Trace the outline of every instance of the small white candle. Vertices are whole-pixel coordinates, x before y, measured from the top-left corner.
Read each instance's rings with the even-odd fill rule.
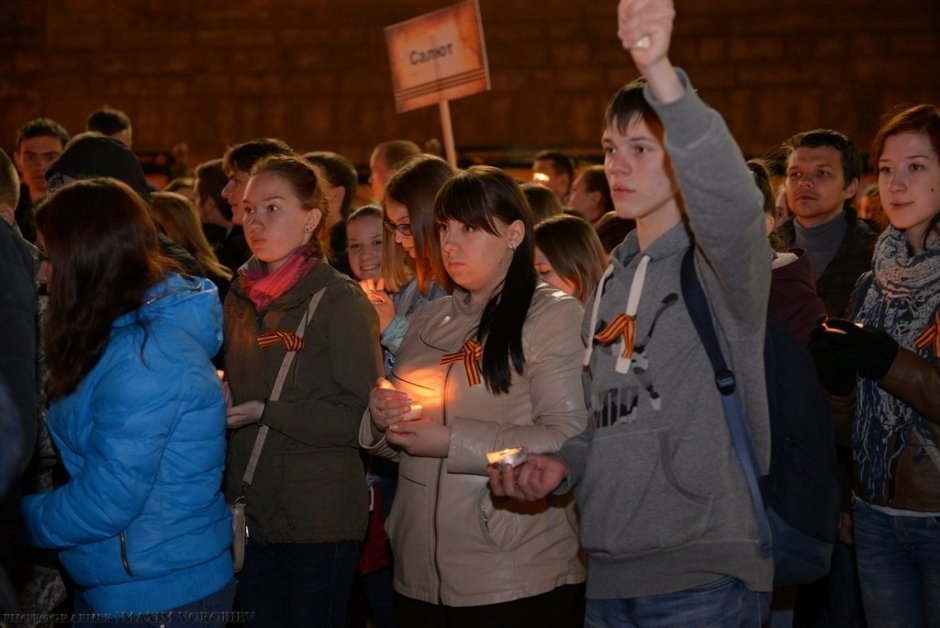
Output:
[[[525,447],[517,447],[486,453],[488,465],[499,466],[509,464],[507,465],[516,466],[524,462],[526,457]]]
[[[423,405],[419,403],[412,403],[408,412],[401,417],[401,421],[407,421],[416,420],[421,418],[423,414]]]

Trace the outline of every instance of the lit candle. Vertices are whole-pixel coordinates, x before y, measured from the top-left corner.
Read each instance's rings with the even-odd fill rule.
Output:
[[[526,458],[526,452],[524,447],[516,447],[514,448],[508,448],[503,450],[490,452],[486,454],[488,465],[496,466],[509,465],[515,467],[524,462]]]
[[[411,403],[410,410],[401,417],[401,421],[409,421],[416,420],[421,418],[423,413],[423,408],[422,404],[418,403]]]

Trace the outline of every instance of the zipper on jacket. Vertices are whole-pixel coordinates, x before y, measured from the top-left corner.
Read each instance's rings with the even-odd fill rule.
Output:
[[[134,574],[130,567],[127,555],[127,551],[125,531],[119,534],[120,547],[121,551],[121,559],[123,567],[125,571],[129,576],[133,578]]]
[[[439,468],[438,475],[436,479],[435,496],[434,536],[434,566],[436,581],[437,593],[436,598],[438,604],[443,604],[442,595],[442,581],[438,558],[440,545],[439,530],[439,517],[441,490],[441,476],[444,471],[444,464],[442,460]],[[445,401],[447,381],[454,364],[447,364],[443,377],[441,389],[441,419],[443,425],[447,426],[447,410]]]

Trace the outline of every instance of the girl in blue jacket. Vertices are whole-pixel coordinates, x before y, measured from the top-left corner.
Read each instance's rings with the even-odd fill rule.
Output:
[[[174,263],[160,254],[157,233],[145,203],[127,186],[112,179],[88,179],[63,187],[37,212],[38,244],[44,254],[39,276],[48,282],[50,299],[44,332],[50,373],[48,427],[71,479],[53,492],[27,496],[22,507],[31,543],[60,550],[61,561],[77,584],[76,611],[109,614],[112,621],[144,619],[140,614],[161,613],[159,623],[172,626],[195,616],[181,611],[229,611],[234,597],[231,545],[231,520],[220,490],[225,453],[225,410],[220,382],[210,359],[221,345],[221,308],[215,287],[207,280],[179,276]]]

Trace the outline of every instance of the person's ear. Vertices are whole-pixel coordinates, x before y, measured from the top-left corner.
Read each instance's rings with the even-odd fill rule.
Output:
[[[524,239],[526,230],[523,222],[517,219],[510,224],[507,230],[507,236],[510,244],[510,248],[514,249],[522,243]]]
[[[853,178],[851,182],[845,187],[844,192],[844,199],[854,199],[858,191],[859,183],[859,178]]]
[[[589,198],[593,207],[597,207],[601,205],[602,201],[602,193],[598,191],[590,191],[588,194],[588,198]]]
[[[766,235],[770,235],[774,229],[776,220],[774,214],[765,212],[764,215],[766,231]]]
[[[15,211],[8,203],[2,202],[0,205],[0,218],[4,219],[12,227],[15,223]]]
[[[313,209],[308,212],[304,225],[304,233],[313,233],[319,224],[322,218],[322,211],[319,209]]]

